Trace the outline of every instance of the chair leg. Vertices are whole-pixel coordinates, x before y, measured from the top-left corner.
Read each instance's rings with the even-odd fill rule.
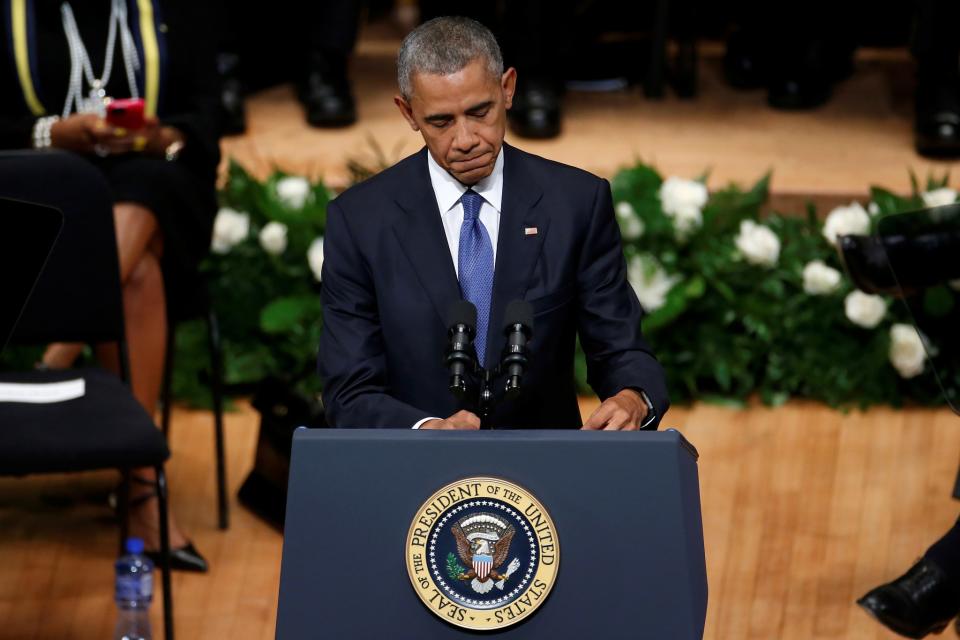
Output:
[[[165,640],[174,640],[172,585],[172,579],[170,573],[170,546],[169,533],[167,487],[164,469],[161,464],[155,467],[156,473],[156,490],[157,494],[160,524],[161,552],[161,563],[163,599],[164,634]]]
[[[167,332],[168,334],[160,399],[162,408],[161,421],[161,425],[162,431],[166,437],[169,437],[169,427],[171,418],[172,406],[172,381],[174,361],[175,341],[176,331],[172,329]]]
[[[119,520],[119,551],[118,555],[124,555],[126,551],[126,541],[129,536],[129,506],[130,484],[130,469],[122,469],[121,474],[122,478],[117,491],[117,512]]]
[[[229,506],[227,496],[225,450],[223,417],[222,362],[222,347],[220,337],[218,319],[213,309],[209,308],[207,318],[208,336],[210,348],[211,364],[211,389],[215,427],[216,463],[218,502],[218,522],[220,530],[226,530],[229,526]]]

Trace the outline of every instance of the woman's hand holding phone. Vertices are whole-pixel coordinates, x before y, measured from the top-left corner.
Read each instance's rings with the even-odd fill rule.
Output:
[[[53,124],[51,128],[51,146],[83,154],[103,156],[123,154],[133,152],[162,156],[170,145],[174,142],[183,140],[183,136],[176,128],[161,126],[159,120],[154,117],[145,118],[141,128],[134,130],[113,126],[94,114],[75,114]]]

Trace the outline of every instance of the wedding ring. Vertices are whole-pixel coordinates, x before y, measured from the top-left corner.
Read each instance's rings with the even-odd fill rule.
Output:
[[[145,136],[134,136],[132,143],[132,147],[133,151],[139,152],[143,151],[147,144],[147,140]]]

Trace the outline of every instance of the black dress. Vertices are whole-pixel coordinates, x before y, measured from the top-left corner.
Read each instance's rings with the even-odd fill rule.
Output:
[[[128,21],[138,48],[141,68],[136,77],[141,98],[153,94],[156,113],[162,124],[176,127],[185,134],[186,144],[176,161],[133,153],[103,158],[85,157],[103,173],[112,188],[114,202],[136,202],[154,212],[164,238],[163,272],[173,307],[180,296],[191,293],[186,286],[209,247],[216,208],[216,170],[219,160],[219,141],[217,135],[217,80],[213,34],[202,2],[128,0]],[[62,0],[19,0],[26,16],[17,32],[12,5],[18,0],[2,0],[4,45],[0,57],[0,149],[23,149],[32,147],[32,130],[37,118],[37,101],[46,115],[62,115],[69,82],[70,56],[61,15]],[[99,76],[103,69],[111,5],[110,0],[75,0],[70,3],[95,76]],[[23,34],[29,50],[30,76],[37,99],[32,109],[16,67],[15,33]],[[105,91],[116,99],[131,96],[118,35],[112,71]],[[156,62],[157,81],[152,92],[147,91],[147,57]],[[84,80],[84,95],[90,89]]]

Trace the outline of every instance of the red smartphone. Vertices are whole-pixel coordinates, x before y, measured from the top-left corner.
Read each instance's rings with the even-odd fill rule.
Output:
[[[106,122],[112,126],[122,128],[129,130],[137,130],[143,127],[145,122],[144,113],[144,100],[141,98],[128,98],[124,99],[115,99],[110,101],[107,105]]]

